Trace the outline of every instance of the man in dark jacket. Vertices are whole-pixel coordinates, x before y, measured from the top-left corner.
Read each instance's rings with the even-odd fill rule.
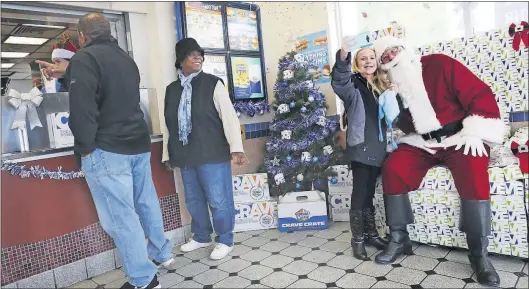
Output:
[[[70,101],[70,116],[69,125],[75,138],[74,151],[81,156],[81,168],[91,191],[102,227],[112,237],[124,263],[124,269],[130,280],[121,288],[161,288],[156,276],[158,264],[166,266],[172,263],[172,244],[164,235],[162,216],[151,173],[150,160],[150,136],[140,108],[139,84],[140,80],[139,70],[132,58],[118,46],[117,42],[111,35],[109,21],[100,13],[91,13],[81,18],[78,25],[80,46],[84,48],[77,52],[71,60],[66,71],[65,78],[69,89]],[[53,74],[60,74],[55,67],[47,65]],[[145,235],[149,244],[145,247]],[[149,255],[153,258],[154,262],[149,261]]]

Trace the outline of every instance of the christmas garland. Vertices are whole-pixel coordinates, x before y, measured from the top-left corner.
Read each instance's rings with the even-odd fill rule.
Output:
[[[244,101],[234,102],[233,106],[238,116],[242,114],[249,115],[247,116],[253,117],[257,114],[262,115],[271,111],[271,107],[266,100],[256,102],[252,101]]]
[[[68,180],[75,179],[84,178],[84,174],[80,171],[74,171],[66,172],[62,171],[62,167],[58,167],[56,171],[52,171],[40,166],[31,166],[19,165],[14,163],[1,161],[1,170],[9,172],[11,175],[18,176],[22,178],[27,178],[31,177],[38,178],[42,179],[47,178],[54,180]]]

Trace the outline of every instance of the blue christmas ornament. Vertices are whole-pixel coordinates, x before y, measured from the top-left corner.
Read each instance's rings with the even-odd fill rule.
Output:
[[[290,108],[294,108],[296,105],[296,104],[293,100],[290,104]]]
[[[302,112],[300,113],[306,113],[307,112],[307,108],[306,107],[302,107],[300,111]]]
[[[318,157],[313,157],[312,160],[313,163],[319,162],[317,161],[319,160]]]
[[[318,179],[315,181],[316,185],[320,186],[323,185],[323,181],[320,179]]]
[[[281,83],[282,87],[286,87],[289,85],[285,82],[283,82]]]
[[[331,180],[331,184],[336,184],[337,182],[337,178],[336,177],[332,177]]]
[[[301,184],[300,183],[296,183],[296,188],[299,189],[301,188]]]
[[[291,156],[287,156],[286,160],[287,158],[287,161],[291,161],[292,159],[292,157]]]

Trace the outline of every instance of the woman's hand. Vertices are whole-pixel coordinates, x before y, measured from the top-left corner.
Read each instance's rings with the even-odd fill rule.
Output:
[[[170,161],[166,161],[163,163],[167,171],[172,172],[173,172],[174,169],[169,162]]]
[[[355,36],[347,36],[343,37],[341,46],[340,55],[341,60],[344,61],[347,57],[348,53],[351,52],[352,47],[356,44]]]
[[[245,164],[250,162],[249,161],[243,152],[234,152],[232,153],[231,154],[232,158],[232,162],[235,164],[240,166]]]

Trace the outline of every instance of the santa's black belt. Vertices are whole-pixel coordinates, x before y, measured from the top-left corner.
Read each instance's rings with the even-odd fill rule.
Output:
[[[422,138],[426,141],[433,139],[434,139],[439,143],[441,143],[442,139],[440,138],[451,136],[459,132],[463,127],[462,120],[460,120],[445,125],[440,129],[426,134],[422,134]]]

